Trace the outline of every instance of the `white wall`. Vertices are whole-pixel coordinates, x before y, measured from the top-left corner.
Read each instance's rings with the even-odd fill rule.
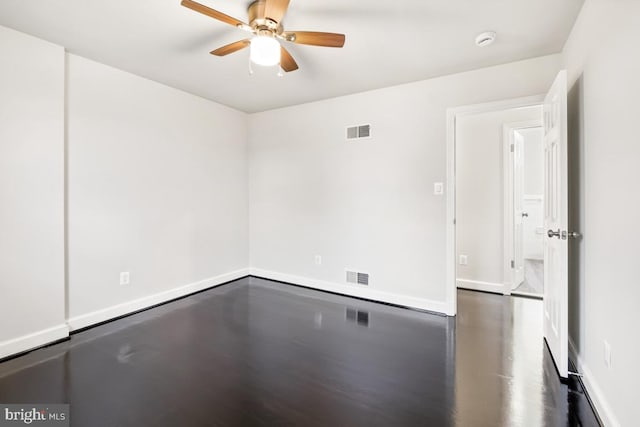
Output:
[[[504,193],[503,124],[538,120],[542,118],[542,106],[535,106],[459,116],[456,121],[456,220],[457,280],[460,286],[474,287],[481,284],[485,290],[502,291],[504,280]],[[467,265],[459,265],[460,255],[467,255]]]
[[[246,114],[74,55],[68,55],[68,187],[69,311],[71,326],[75,329],[182,293],[170,291],[182,285],[192,291],[248,273],[248,220],[246,130]],[[119,274],[122,270],[130,272],[131,285],[119,286]]]
[[[523,209],[529,215],[523,219],[523,253],[525,259],[543,260],[543,240],[544,234],[543,219],[544,173],[544,148],[543,137],[544,131],[542,127],[536,128],[523,129],[518,131],[523,137],[524,145],[524,196]]]
[[[433,183],[446,181],[446,109],[452,107],[545,93],[556,75],[559,65],[559,56],[550,56],[313,103],[255,114],[249,118],[251,264],[256,274],[299,282],[311,286],[440,311],[445,311],[445,196],[433,196]],[[371,123],[373,137],[369,140],[346,143],[345,126]],[[367,288],[345,285],[345,268],[354,268],[371,274],[371,285]],[[322,266],[314,265],[314,255],[324,256]]]
[[[571,165],[571,202],[574,213],[570,219],[572,228],[583,232],[585,238],[571,247],[574,266],[570,283],[570,334],[590,393],[596,400],[600,413],[610,425],[635,426],[639,415],[636,394],[638,374],[633,369],[640,358],[640,346],[635,328],[640,322],[637,258],[640,235],[638,224],[640,216],[639,168],[640,150],[637,134],[637,122],[640,115],[640,57],[638,53],[640,2],[629,0],[587,0],[564,50],[563,58],[570,77],[570,159],[575,160]],[[604,366],[604,340],[610,343],[612,351],[612,368]]]
[[[64,50],[60,47],[0,26],[0,54],[2,61],[0,68],[0,358],[66,336],[68,332],[64,323],[64,99]]]
[[[544,148],[543,139],[544,131],[542,127],[517,130],[522,135],[524,142],[524,195],[543,195],[544,191]]]
[[[67,320],[72,330],[193,292],[249,274],[246,114],[71,54],[66,56],[63,48],[0,26],[0,50],[5,61],[0,69],[0,280],[0,357],[23,351],[68,335]],[[124,270],[131,273],[131,285],[119,286],[119,273]],[[67,241],[67,276],[65,285],[65,237]],[[66,164],[66,219],[65,214],[65,160]]]

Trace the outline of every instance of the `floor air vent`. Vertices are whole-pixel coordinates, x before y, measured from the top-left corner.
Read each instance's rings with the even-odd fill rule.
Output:
[[[349,283],[357,284],[367,286],[369,285],[369,275],[370,274],[366,273],[351,271],[346,271],[346,281]]]
[[[361,139],[366,138],[371,138],[371,132],[370,125],[362,125],[347,127],[347,140]]]

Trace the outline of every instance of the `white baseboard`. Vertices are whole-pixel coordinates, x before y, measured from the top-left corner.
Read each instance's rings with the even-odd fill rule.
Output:
[[[576,367],[577,371],[582,374],[582,381],[588,394],[590,399],[595,407],[598,415],[605,427],[619,427],[621,426],[614,414],[602,390],[597,383],[592,373],[577,351],[576,347],[571,338],[569,338],[569,357]]]
[[[447,314],[447,306],[445,302],[436,301],[414,297],[395,294],[377,290],[357,285],[350,285],[337,283],[280,273],[261,269],[251,268],[251,275],[254,276],[303,286],[312,288],[375,301],[403,306],[438,313]]]
[[[210,278],[197,282],[158,293],[145,297],[106,308],[70,318],[67,321],[70,330],[73,331],[144,309],[159,304],[219,285],[224,283],[238,279],[249,275],[250,270],[246,268]]]
[[[469,289],[500,294],[504,294],[504,290],[505,288],[504,284],[498,283],[478,281],[465,279],[456,279],[456,283],[458,288]]]
[[[69,330],[67,324],[61,324],[56,326],[30,334],[22,336],[6,341],[0,342],[0,358],[2,358],[27,351],[67,337],[69,336]]]

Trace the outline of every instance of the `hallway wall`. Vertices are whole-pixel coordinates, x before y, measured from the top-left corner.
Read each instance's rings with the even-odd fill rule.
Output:
[[[587,0],[564,50],[563,61],[570,77],[569,112],[570,159],[574,160],[570,169],[571,207],[570,228],[583,233],[584,237],[571,245],[572,265],[570,284],[570,331],[573,353],[605,424],[613,426],[628,426],[637,424],[638,415],[635,374],[628,371],[640,358],[640,347],[634,329],[640,322],[637,258],[639,237],[640,195],[636,185],[640,180],[640,146],[637,135],[637,121],[640,114],[640,57],[638,53],[640,2],[629,0]],[[611,367],[606,366],[604,355],[605,340],[611,347]]]
[[[542,106],[534,106],[460,116],[456,121],[456,262],[458,286],[501,293],[506,279],[504,275],[504,184],[504,170],[505,166],[503,128],[504,124],[538,120],[542,119]],[[462,265],[460,256],[467,256],[467,265]]]
[[[204,99],[75,55],[68,55],[67,67],[68,179],[68,240],[69,322],[72,330],[248,274],[248,216],[246,138],[246,114]],[[120,286],[119,272],[130,272],[130,285]]]
[[[64,49],[50,43],[0,26],[0,54],[2,61],[0,68],[0,336],[0,358],[30,348],[67,336],[68,332],[65,322],[64,227]]]
[[[251,266],[256,274],[275,279],[291,281],[316,288],[446,313],[446,195],[434,195],[434,183],[446,181],[446,109],[459,106],[545,93],[559,69],[559,57],[553,55],[322,101],[255,114],[249,116],[249,161]],[[371,123],[371,139],[346,141],[346,126]],[[371,274],[367,287],[348,283],[345,276],[347,268]],[[322,265],[315,264],[315,255],[322,255]]]
[[[65,53],[65,48],[0,26],[0,50],[4,60],[0,72],[0,348],[0,358],[68,336],[69,330],[84,327],[249,274],[246,132],[247,114],[81,57]],[[120,272],[130,272],[130,285],[120,285]]]

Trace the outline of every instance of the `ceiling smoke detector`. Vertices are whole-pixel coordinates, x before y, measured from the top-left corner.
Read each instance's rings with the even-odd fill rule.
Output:
[[[488,31],[478,35],[475,41],[477,46],[481,47],[485,47],[490,45],[494,42],[496,37],[496,33],[492,31]]]

